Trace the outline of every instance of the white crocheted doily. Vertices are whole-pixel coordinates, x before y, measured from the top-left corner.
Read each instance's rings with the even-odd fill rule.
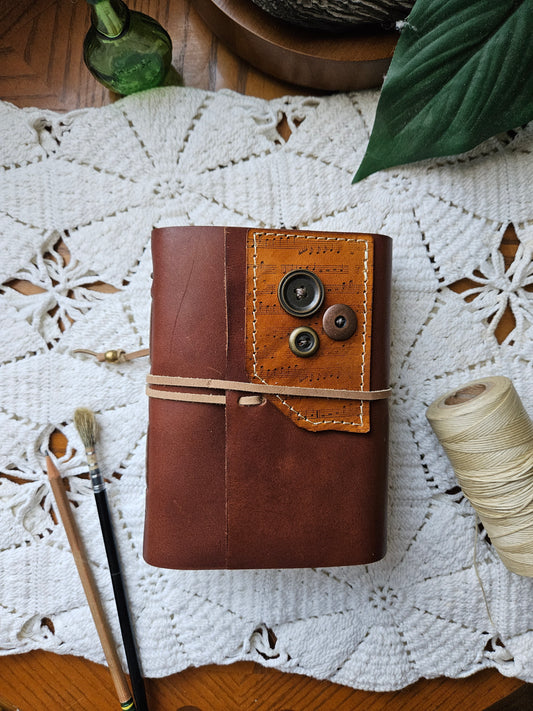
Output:
[[[191,665],[249,660],[363,689],[388,690],[403,687],[421,677],[464,676],[487,667],[533,682],[533,581],[508,572],[481,530],[474,566],[475,519],[472,508],[457,489],[453,472],[425,417],[426,407],[439,395],[474,378],[498,374],[510,376],[527,410],[533,412],[532,334],[533,313],[532,128],[494,138],[467,155],[387,170],[352,186],[351,178],[365,150],[377,100],[375,91],[318,98],[290,97],[267,101],[222,91],[168,88],[135,95],[108,106],[63,114],[0,104],[0,300],[0,647],[3,655],[38,648],[104,660],[62,526],[50,515],[54,504],[43,464],[51,432],[61,430],[68,438],[68,454],[59,462],[109,615],[114,619],[112,593],[91,490],[82,446],[71,420],[77,406],[93,408],[101,425],[100,462],[110,481],[108,488],[145,676],[163,676]],[[144,389],[147,359],[112,365],[72,352],[75,348],[135,350],[148,345],[151,266],[149,236],[155,224],[213,224],[378,232],[394,239],[392,344],[391,461],[388,554],[382,562],[366,567],[269,571],[176,572],[149,567],[142,559],[147,404]],[[507,224],[515,225],[519,249],[507,270],[499,247]],[[512,310],[516,325],[502,344],[493,333],[506,307]],[[292,132],[286,142],[275,129],[284,114]],[[449,287],[465,277],[472,288],[459,294]],[[17,279],[32,283],[30,295],[19,293]],[[277,641],[269,642],[268,627]]]

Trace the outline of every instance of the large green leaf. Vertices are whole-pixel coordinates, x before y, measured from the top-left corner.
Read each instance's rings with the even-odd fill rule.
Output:
[[[533,119],[533,0],[417,0],[403,28],[383,86],[369,143],[362,162],[354,177],[354,183],[381,169],[432,157],[452,155],[468,150],[495,134],[515,128]]]

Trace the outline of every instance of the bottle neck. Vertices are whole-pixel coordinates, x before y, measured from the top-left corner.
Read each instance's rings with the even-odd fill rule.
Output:
[[[123,32],[128,20],[129,12],[125,4],[120,0],[89,0],[92,7],[92,13],[91,20],[94,27],[99,33],[109,38],[116,38]]]

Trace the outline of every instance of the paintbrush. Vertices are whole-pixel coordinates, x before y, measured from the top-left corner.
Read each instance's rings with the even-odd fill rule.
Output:
[[[4,698],[5,697],[0,696],[0,711],[20,711],[19,708],[14,706],[11,702]]]
[[[105,547],[124,647],[137,711],[148,711],[146,695],[143,679],[139,664],[136,647],[121,570],[107,499],[105,480],[99,470],[95,448],[98,434],[98,426],[93,412],[86,408],[78,408],[74,415],[74,422],[85,448],[89,472]]]
[[[48,455],[46,459],[48,476],[57,506],[89,606],[99,637],[121,707],[123,711],[135,711],[135,706],[120,661],[113,638],[106,619],[104,611],[90,567],[85,555],[83,546],[59,471]],[[12,708],[0,700],[0,708]]]
[[[2,697],[0,697],[0,711],[20,711],[18,707],[16,707],[10,702]]]

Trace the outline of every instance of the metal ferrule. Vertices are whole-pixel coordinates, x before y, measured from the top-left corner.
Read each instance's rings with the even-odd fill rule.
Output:
[[[94,493],[99,493],[105,490],[105,482],[100,472],[97,462],[96,455],[94,450],[87,450],[86,452],[89,469],[90,478],[92,486]]]

